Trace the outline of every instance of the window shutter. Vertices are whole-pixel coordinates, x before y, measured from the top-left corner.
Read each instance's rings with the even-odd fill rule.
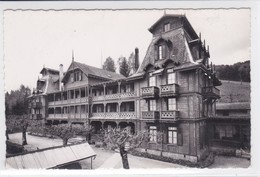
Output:
[[[183,144],[183,136],[181,131],[178,127],[177,136],[177,144],[178,146],[182,146]]]

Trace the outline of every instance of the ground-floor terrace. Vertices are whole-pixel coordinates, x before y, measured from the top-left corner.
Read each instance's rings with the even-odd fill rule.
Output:
[[[251,147],[250,142],[250,118],[228,118],[216,117],[208,120],[207,126],[209,143],[211,149],[219,153],[224,153],[235,154],[236,150],[240,150],[241,149],[245,151],[250,152]]]

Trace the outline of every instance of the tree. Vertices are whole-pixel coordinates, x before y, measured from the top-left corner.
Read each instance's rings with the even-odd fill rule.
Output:
[[[26,87],[23,85],[22,84],[18,90],[11,90],[10,94],[9,92],[6,92],[5,95],[5,99],[6,115],[21,115],[28,114],[28,112],[29,100],[27,99],[30,94],[31,94],[31,89],[30,91],[29,87]]]
[[[118,59],[119,67],[119,73],[126,77],[128,77],[130,72],[130,67],[125,57],[121,57]]]
[[[45,130],[47,130],[49,134],[56,136],[62,139],[63,140],[63,144],[64,146],[67,145],[69,139],[73,137],[77,134],[78,130],[78,128],[73,126],[74,125],[64,124],[60,124],[56,125],[53,125],[50,127]]]
[[[103,67],[102,65],[103,69],[108,70],[106,71],[116,72],[115,62],[114,61],[111,57],[107,57],[109,58],[106,58],[106,60],[103,65]]]
[[[110,129],[105,131],[104,140],[104,141],[107,145],[109,147],[112,149],[116,149],[115,148],[119,149],[122,160],[123,167],[124,169],[128,169],[130,168],[129,166],[128,159],[127,155],[129,151],[134,150],[134,149],[139,147],[143,141],[145,137],[146,132],[140,132],[136,134],[132,135],[129,127],[127,127],[122,130],[119,128]]]
[[[135,53],[132,52],[129,57],[128,60],[128,64],[130,68],[130,74],[132,74],[136,73],[136,72],[138,69],[140,64],[139,61],[139,49],[137,48],[135,48]]]
[[[9,137],[8,134],[14,131],[14,130],[18,130],[22,131],[22,145],[27,145],[27,139],[26,135],[27,129],[30,124],[30,122],[29,115],[13,115],[11,116],[7,116],[6,119],[6,137],[8,141]]]

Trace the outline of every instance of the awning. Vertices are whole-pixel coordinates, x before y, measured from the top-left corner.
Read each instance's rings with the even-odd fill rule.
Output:
[[[82,144],[77,144],[65,146],[52,147],[50,148],[42,149],[15,156],[9,157],[6,158],[6,168],[9,169],[47,169],[56,168],[64,165],[67,164],[81,160],[94,157],[96,154],[93,150],[88,143],[80,143]],[[92,159],[91,162],[92,164]]]

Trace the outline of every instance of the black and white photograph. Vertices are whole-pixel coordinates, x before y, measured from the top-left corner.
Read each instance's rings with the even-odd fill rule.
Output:
[[[5,123],[6,127],[5,134],[6,144],[5,166],[6,170],[23,169],[81,169],[94,171],[105,169],[117,170],[122,169],[228,169],[248,169],[251,165],[251,64],[251,8],[226,8],[212,9],[208,8],[184,9],[170,7],[159,9],[121,9],[116,10],[106,9],[63,9],[59,10],[49,9],[6,9],[3,13],[3,27]]]

